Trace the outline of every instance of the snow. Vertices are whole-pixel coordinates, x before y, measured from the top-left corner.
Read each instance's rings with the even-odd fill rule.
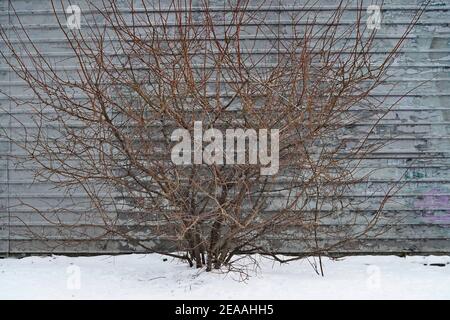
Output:
[[[155,254],[134,254],[130,255],[83,257],[50,256],[46,257],[29,257],[21,259],[8,258],[0,260],[0,299],[450,299],[450,256],[414,256],[403,258],[392,256],[353,256],[337,260],[323,259],[325,277],[316,274],[310,264],[313,260],[301,260],[282,265],[261,257],[257,256],[260,266],[259,270],[247,270],[250,276],[246,281],[239,281],[240,275],[235,273],[211,272],[189,268],[186,264]]]

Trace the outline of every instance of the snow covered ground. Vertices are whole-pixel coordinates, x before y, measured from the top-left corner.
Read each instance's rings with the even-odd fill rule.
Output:
[[[193,299],[438,299],[450,299],[450,257],[421,257],[367,256],[349,257],[336,261],[324,259],[325,277],[317,276],[307,260],[298,261],[283,265],[258,257],[261,267],[256,274],[249,270],[251,277],[246,281],[237,281],[239,277],[235,274],[209,273],[188,268],[185,264],[166,259],[158,254],[141,255],[132,255],[84,257],[66,257],[62,256],[42,257],[29,257],[22,259],[0,259],[0,299]]]

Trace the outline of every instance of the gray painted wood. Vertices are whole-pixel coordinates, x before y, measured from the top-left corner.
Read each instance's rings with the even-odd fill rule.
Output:
[[[373,236],[362,243],[349,244],[337,253],[450,253],[450,0],[433,0],[407,41],[391,71],[394,80],[399,82],[399,86],[388,100],[393,101],[406,90],[411,89],[423,80],[432,79],[401,101],[377,127],[376,139],[392,139],[393,142],[364,162],[362,172],[378,169],[369,186],[362,186],[360,194],[351,195],[356,197],[365,195],[364,190],[373,190],[401,176],[404,169],[413,164],[414,169],[407,174],[405,187],[385,209],[383,217],[398,219],[398,224],[379,237]],[[29,201],[42,210],[50,210],[55,205],[70,207],[83,214],[87,208],[82,202],[87,200],[82,193],[69,199],[46,183],[33,183],[33,166],[17,167],[6,155],[21,155],[21,150],[0,137],[0,255],[11,254],[44,253],[49,251],[49,241],[54,252],[77,253],[120,253],[137,249],[120,239],[114,238],[93,242],[79,237],[77,242],[69,244],[38,215],[28,208],[19,205],[23,201]],[[34,42],[47,56],[60,61],[70,61],[70,48],[59,31],[48,0],[13,0],[14,6]],[[383,25],[379,33],[377,52],[383,52],[384,46],[394,43],[416,8],[425,0],[384,0]],[[12,103],[4,96],[0,95],[0,108],[9,112],[0,112],[0,127],[20,137],[21,127],[13,121],[9,113],[33,130],[30,111],[24,110],[10,110]],[[0,89],[18,96],[28,96],[24,86],[0,59]],[[288,11],[284,9],[280,11],[274,6],[261,8],[276,28],[279,18],[281,28],[289,30]],[[10,30],[18,21],[11,15],[10,0],[0,0],[0,24]],[[301,241],[285,240],[272,237],[271,244],[274,248],[286,252],[302,251]],[[362,135],[376,114],[369,114],[365,123],[359,123],[349,130],[348,136]],[[321,0],[318,10],[325,17],[334,8],[335,0]],[[43,240],[29,234],[21,221],[25,221],[38,234],[46,234],[51,239]],[[151,239],[147,243],[170,249],[171,243],[163,239]],[[265,51],[264,42],[272,39],[263,39],[251,54],[258,54]],[[373,214],[369,207],[360,210],[362,219]],[[223,0],[213,0],[210,5],[223,9]],[[74,70],[69,62],[57,66],[62,70]],[[280,195],[274,195],[275,199],[269,210],[276,210]],[[78,216],[75,212],[65,217],[70,221],[76,221]],[[84,1],[72,1],[81,7],[85,8]],[[253,29],[250,25],[247,30],[250,37]],[[0,50],[5,50],[4,43],[0,42]],[[367,7],[373,1],[364,1]],[[384,91],[378,89],[378,94],[382,95]],[[351,18],[344,15],[344,21]]]

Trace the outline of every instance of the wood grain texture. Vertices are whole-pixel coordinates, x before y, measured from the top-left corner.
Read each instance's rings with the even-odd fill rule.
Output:
[[[390,72],[393,80],[399,86],[389,94],[388,101],[394,101],[404,92],[412,89],[425,80],[430,80],[410,93],[380,122],[372,139],[389,140],[389,144],[374,154],[364,162],[362,172],[377,171],[369,185],[362,185],[359,193],[348,197],[367,197],[367,191],[373,191],[372,197],[377,197],[376,190],[383,190],[383,186],[402,175],[406,168],[413,167],[405,177],[405,186],[397,196],[395,203],[387,205],[383,216],[397,219],[398,223],[383,235],[367,239],[364,243],[356,243],[332,254],[367,253],[413,253],[436,254],[450,253],[450,0],[433,0],[424,13],[417,26],[409,36]],[[20,155],[22,151],[7,140],[0,138],[0,255],[12,254],[47,253],[49,249],[46,242],[54,242],[54,252],[95,254],[102,253],[119,253],[139,250],[120,239],[114,238],[98,241],[84,241],[80,235],[77,245],[66,245],[56,231],[30,209],[20,205],[24,199],[45,211],[57,204],[85,212],[83,203],[88,200],[81,194],[70,199],[47,183],[33,182],[33,166],[18,167],[6,155]],[[69,62],[73,57],[68,43],[64,41],[48,0],[14,0],[14,6],[34,42],[45,55],[58,63],[56,69],[60,71],[75,72],[75,66]],[[402,34],[402,29],[419,5],[426,1],[418,0],[384,0],[382,27],[377,37],[377,45],[374,54],[375,59]],[[0,95],[0,127],[20,138],[23,129],[20,123],[33,130],[32,114],[25,109],[11,111],[11,102],[4,96]],[[260,8],[258,14],[265,15],[268,27],[281,28],[285,37],[289,37],[289,13],[297,11],[296,7],[278,7],[273,0],[274,5]],[[27,96],[29,92],[15,74],[0,60],[0,90],[16,96]],[[0,25],[11,31],[19,22],[12,16],[10,1],[0,0]],[[302,250],[301,241],[286,241],[272,237],[272,245],[282,252],[297,252]],[[357,124],[348,130],[348,136],[361,136],[377,114],[368,114],[366,121]],[[325,18],[333,9],[335,1],[321,0],[316,10]],[[256,55],[266,52],[266,44],[275,39],[263,36],[250,54]],[[45,242],[28,234],[23,221],[27,222],[36,234],[43,233],[52,235]],[[169,249],[171,245],[167,239],[148,240],[154,245]],[[213,10],[224,11],[223,1],[210,1]],[[253,36],[254,28],[250,24],[245,31],[250,40]],[[277,208],[276,201],[283,194],[278,194],[267,213]],[[362,210],[362,216],[371,214],[369,206]],[[78,221],[74,213],[66,217],[70,221]],[[382,96],[387,92],[380,88],[375,94]],[[342,20],[343,25],[352,18],[350,14]],[[4,43],[0,40],[0,50],[6,50]],[[83,10],[83,0],[77,2]],[[364,5],[370,5],[373,1],[364,1]],[[349,11],[355,10],[356,6],[350,6]],[[330,221],[329,228],[337,221]],[[96,231],[85,229],[87,233]]]

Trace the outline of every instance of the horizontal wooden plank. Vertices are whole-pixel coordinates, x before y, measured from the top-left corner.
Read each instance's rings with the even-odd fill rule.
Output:
[[[10,247],[10,255],[38,254],[46,254],[50,253],[55,254],[117,254],[127,252],[139,252],[144,253],[150,251],[122,241],[110,241],[106,240],[71,242],[56,242],[36,240],[24,240],[22,241],[12,241]],[[355,254],[450,254],[450,240],[441,239],[437,240],[432,239],[428,240],[426,239],[413,242],[409,240],[403,240],[388,239],[384,240],[371,240],[349,243],[333,250],[329,250],[328,254],[337,256]],[[305,243],[296,241],[272,241],[270,244],[260,243],[280,253],[300,253],[305,252]],[[171,242],[155,241],[143,243],[148,247],[161,250],[167,250],[176,251],[177,246]],[[312,245],[311,243],[306,252],[310,252]]]

